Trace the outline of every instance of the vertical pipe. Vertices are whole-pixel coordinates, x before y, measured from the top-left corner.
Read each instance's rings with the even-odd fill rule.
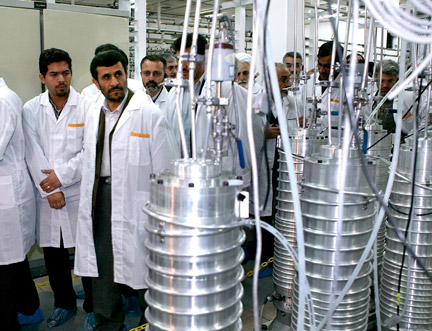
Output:
[[[189,158],[189,154],[188,152],[185,134],[183,123],[181,115],[180,98],[181,89],[183,88],[180,83],[182,80],[182,68],[183,56],[185,52],[187,35],[187,32],[189,21],[190,12],[192,0],[187,0],[183,28],[178,64],[178,68],[176,79],[177,83],[176,90],[176,112],[179,126],[180,136],[183,154],[184,158]]]

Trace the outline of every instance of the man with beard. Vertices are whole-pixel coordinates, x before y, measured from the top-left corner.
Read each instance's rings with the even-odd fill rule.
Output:
[[[103,99],[103,96],[98,88],[93,84],[91,84],[83,89],[80,94],[92,101],[98,101],[98,97],[99,98]],[[108,44],[103,44],[97,47],[94,52],[94,56],[102,52],[110,50],[118,51],[125,59],[128,64],[128,58],[125,52],[121,49],[113,44],[107,43]],[[128,88],[134,92],[138,90],[144,90],[142,84],[137,80],[128,77]]]
[[[307,82],[307,96],[310,97],[315,96],[317,103],[318,121],[321,125],[323,130],[328,129],[328,113],[333,112],[331,125],[333,132],[332,136],[336,135],[338,127],[338,119],[340,106],[344,101],[344,97],[339,86],[341,82],[342,75],[339,75],[338,70],[334,70],[332,78],[330,76],[332,55],[333,53],[333,41],[329,41],[320,46],[317,56],[317,72],[315,72]],[[343,52],[343,48],[339,45],[336,46],[340,48],[340,52],[335,52],[335,67],[338,67],[341,61],[338,54]],[[329,94],[329,83],[330,77],[334,83],[334,87],[332,87],[331,96]],[[330,111],[328,108],[330,99]]]
[[[156,55],[148,55],[142,59],[140,67],[141,67],[141,74],[142,82],[146,90],[146,93],[150,96],[152,100],[164,113],[166,116],[166,111],[168,99],[168,92],[163,83],[165,76],[166,65],[166,61],[163,57]]]
[[[88,102],[71,87],[72,71],[71,59],[68,53],[59,49],[51,48],[42,52],[39,58],[40,80],[48,90],[24,104],[23,119],[23,126],[26,143],[26,161],[36,188],[39,192],[36,199],[37,205],[36,238],[38,245],[43,248],[45,262],[51,287],[54,293],[54,309],[47,321],[49,328],[64,324],[76,311],[76,297],[72,282],[68,249],[75,246],[77,216],[78,210],[80,184],[84,126]]]
[[[396,125],[395,121],[398,110],[402,112],[402,137],[405,137],[413,129],[415,116],[413,116],[416,109],[414,102],[417,96],[413,91],[403,90],[396,98],[392,100],[387,99],[378,112],[378,120],[385,130],[389,133],[394,133]],[[399,77],[399,64],[391,60],[384,60],[377,64],[376,74],[376,89],[373,108],[382,100],[397,82]],[[423,118],[426,111],[425,102],[422,97],[420,101],[420,112],[419,117]],[[400,105],[402,109],[396,109]]]
[[[248,83],[250,72],[250,67],[251,57],[249,54],[245,53],[238,53],[234,56],[236,56],[237,64],[236,69],[236,75],[235,79],[238,84],[242,87],[246,89],[248,89]],[[262,86],[255,80],[254,76],[253,94],[255,95],[261,92]]]
[[[147,253],[144,243],[147,235],[145,228],[148,216],[141,209],[150,197],[150,174],[160,172],[169,166],[171,161],[177,157],[170,143],[171,131],[163,114],[158,107],[151,102],[143,91],[132,92],[127,85],[127,62],[119,52],[111,50],[97,54],[92,60],[90,68],[94,83],[105,98],[91,105],[85,125],[81,196],[78,219],[77,244],[75,258],[75,273],[81,276],[92,277],[92,286],[93,308],[97,330],[127,330],[124,324],[125,316],[122,301],[122,292],[125,285],[139,291],[142,314],[140,324],[145,323],[144,310],[144,292],[147,287],[146,282],[147,268],[145,264]]]

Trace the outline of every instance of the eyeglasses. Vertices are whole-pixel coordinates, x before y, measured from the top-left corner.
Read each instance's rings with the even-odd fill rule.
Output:
[[[159,77],[163,75],[163,73],[159,71],[154,71],[152,72],[147,70],[145,71],[140,72],[145,76],[147,77],[151,75],[151,74],[155,77]]]

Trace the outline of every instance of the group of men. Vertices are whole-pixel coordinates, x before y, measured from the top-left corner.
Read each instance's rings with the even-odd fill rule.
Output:
[[[85,297],[84,306],[87,316],[84,328],[88,330],[125,330],[122,295],[137,289],[143,313],[145,308],[142,290],[146,288],[145,279],[145,227],[146,217],[141,208],[149,197],[150,187],[149,176],[167,168],[172,160],[178,157],[171,131],[163,112],[152,100],[154,90],[150,82],[146,84],[149,94],[140,85],[133,91],[128,88],[128,64],[126,55],[113,45],[102,45],[89,65],[95,89],[87,88],[87,96],[77,93],[71,85],[73,71],[71,58],[67,52],[53,48],[43,51],[39,58],[40,80],[46,88],[45,92],[22,105],[20,99],[0,79],[0,115],[1,119],[0,154],[0,218],[2,224],[0,258],[0,317],[2,328],[19,331],[20,325],[40,322],[44,318],[39,308],[39,300],[31,275],[26,255],[35,241],[43,248],[45,263],[54,296],[54,309],[46,321],[49,328],[63,324],[77,311],[76,294],[73,288],[68,248],[75,247],[75,273],[82,276]],[[143,78],[150,75],[143,71]],[[141,323],[146,320],[142,314]]]
[[[145,225],[147,218],[142,209],[150,194],[150,175],[168,168],[172,160],[191,153],[191,137],[190,92],[187,88],[165,87],[164,78],[176,78],[177,69],[182,70],[183,79],[188,79],[191,65],[186,61],[178,69],[176,57],[145,56],[140,63],[142,83],[128,78],[128,62],[126,54],[114,45],[106,44],[97,48],[90,67],[93,84],[78,93],[72,86],[72,60],[67,52],[54,48],[43,51],[39,58],[40,80],[46,88],[45,92],[23,104],[0,77],[0,220],[2,227],[0,234],[0,319],[7,330],[20,330],[20,324],[39,322],[44,318],[39,308],[39,300],[31,275],[26,255],[35,241],[43,248],[45,263],[54,296],[54,308],[47,320],[48,328],[64,324],[76,311],[76,296],[72,283],[68,249],[75,247],[74,273],[81,276],[85,293],[84,309],[87,314],[84,330],[126,330],[122,296],[133,295],[139,298],[142,314],[140,323],[144,323],[146,276]],[[226,82],[221,85],[221,96],[230,100],[227,112],[229,121],[235,124],[223,142],[227,155],[221,160],[224,168],[243,179],[245,188],[250,186],[250,157],[246,127],[247,82],[250,71],[250,55],[240,54],[235,84]],[[301,54],[291,52],[285,55],[282,63],[275,63],[279,86],[290,129],[308,124],[303,118],[304,100],[291,90],[292,76],[301,77],[304,69]],[[259,159],[272,163],[267,167],[261,164],[261,170],[272,169],[275,162],[275,141],[280,132],[275,108],[270,106],[265,116],[254,115],[253,120]],[[206,103],[196,104],[196,148],[199,157],[209,157],[213,148]],[[206,38],[198,36],[197,53],[205,59],[194,64],[194,93],[196,97],[205,96],[206,88],[215,89],[213,85],[206,85],[205,64]],[[307,82],[329,80],[332,45],[324,44],[318,54],[318,73]],[[378,94],[386,93],[397,80],[397,73],[393,67],[388,71],[384,62],[378,74],[383,76]],[[181,98],[180,113],[185,132],[179,132],[176,97],[179,92]],[[316,84],[316,94],[323,96],[327,87]],[[263,216],[272,217],[271,197]],[[244,156],[234,147],[239,140],[243,142]],[[190,52],[193,37],[189,33],[185,52]],[[176,53],[180,52],[181,38],[172,45]],[[262,89],[256,81],[253,92],[256,98]],[[186,149],[181,148],[181,136],[185,137]],[[384,123],[392,120],[384,116]],[[267,158],[261,157],[263,152],[268,154]],[[246,158],[246,166],[240,161]]]

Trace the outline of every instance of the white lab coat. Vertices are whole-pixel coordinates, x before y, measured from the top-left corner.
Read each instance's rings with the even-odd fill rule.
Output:
[[[64,247],[69,248],[75,246],[76,227],[80,187],[83,140],[85,118],[89,104],[88,100],[81,96],[71,87],[67,102],[57,121],[53,109],[49,101],[48,90],[24,104],[23,124],[26,141],[26,160],[35,186],[39,192],[36,197],[37,207],[36,239],[39,247],[60,247],[60,231],[63,237]],[[66,205],[60,209],[54,209],[49,206],[46,193],[40,188],[40,182],[48,176],[40,171],[44,169],[53,169],[63,186],[49,194],[61,191],[65,194]]]
[[[158,97],[154,103],[159,107],[166,119],[168,117],[169,95],[169,93],[165,86],[163,86],[161,91]],[[170,124],[169,122],[168,124],[172,133],[173,134],[169,135],[171,145],[172,149],[177,151],[178,149],[178,144],[175,137],[174,132],[174,130]]]
[[[168,98],[169,93],[165,86],[162,86],[162,90],[154,103],[161,109],[165,117],[167,117],[168,103],[169,99]]]
[[[224,139],[224,147],[228,152],[228,156],[222,158],[223,169],[237,176],[241,176],[243,180],[243,187],[247,187],[251,184],[250,165],[250,151],[247,134],[247,127],[246,122],[247,116],[246,112],[247,98],[247,90],[241,87],[237,84],[234,84],[234,90],[236,103],[237,107],[234,107],[234,101],[232,91],[231,82],[222,82],[221,96],[229,99],[229,104],[227,108],[228,118],[230,122],[236,124],[235,134],[242,142],[245,161],[245,168],[240,167],[238,150],[236,140],[231,137]],[[207,129],[207,106],[201,105],[197,108],[196,132],[198,157],[204,148],[206,139],[209,133]],[[176,140],[180,150],[180,136],[175,104],[176,92],[175,86],[169,93],[168,119],[175,133]],[[190,132],[191,123],[190,114],[190,95],[188,89],[181,91],[180,99],[181,109],[181,113],[186,132]],[[253,119],[254,127],[260,126],[258,117],[254,114]],[[209,148],[213,148],[213,140],[210,136],[208,143]],[[200,96],[205,96],[206,92],[205,86],[201,91]],[[215,96],[215,86],[212,86],[212,95]],[[185,138],[188,145],[189,143],[188,133]]]
[[[36,209],[33,189],[24,158],[25,152],[24,137],[22,127],[22,103],[18,96],[8,88],[4,80],[0,76],[0,229],[0,265],[6,265],[23,261],[35,240],[35,217]]]
[[[112,189],[112,237],[114,260],[114,282],[124,284],[136,289],[147,288],[145,278],[147,274],[145,241],[147,236],[145,228],[147,217],[143,210],[144,203],[149,200],[150,188],[149,177],[151,173],[158,173],[170,166],[170,162],[178,156],[169,143],[169,137],[172,133],[169,128],[166,120],[159,108],[147,99],[144,92],[137,91],[132,98],[120,118],[112,137],[112,167],[111,171]],[[93,104],[86,123],[84,143],[84,157],[81,196],[78,219],[77,242],[75,254],[75,273],[81,276],[98,277],[98,271],[93,237],[92,216],[92,197],[95,175],[95,166],[97,137],[101,103]]]
[[[275,158],[276,147],[277,139],[268,139],[266,142],[267,159],[268,163],[268,168],[267,170],[264,145],[262,143],[259,147],[256,143],[256,147],[260,148],[257,152],[257,156],[259,171],[259,190],[260,208],[262,208],[264,204],[267,191],[267,187],[269,187],[269,193],[266,208],[261,212],[261,216],[272,216],[272,205],[273,197],[272,174],[272,170],[275,162],[279,162]],[[293,96],[289,95],[282,98],[282,104],[283,110],[287,119],[288,131],[293,128],[297,128],[295,103]],[[300,100],[297,100],[297,106],[299,110],[304,108]],[[263,132],[267,121],[267,118],[262,118]],[[274,106],[272,111],[275,118],[279,117]],[[269,176],[267,175],[269,170]],[[270,178],[270,181],[267,179]]]
[[[88,99],[91,102],[103,102],[104,98],[101,92],[94,83],[86,87],[81,91],[81,95]],[[145,92],[145,89],[141,81],[135,79],[129,78],[128,77],[127,82],[128,87],[131,91],[135,92],[139,90]]]

